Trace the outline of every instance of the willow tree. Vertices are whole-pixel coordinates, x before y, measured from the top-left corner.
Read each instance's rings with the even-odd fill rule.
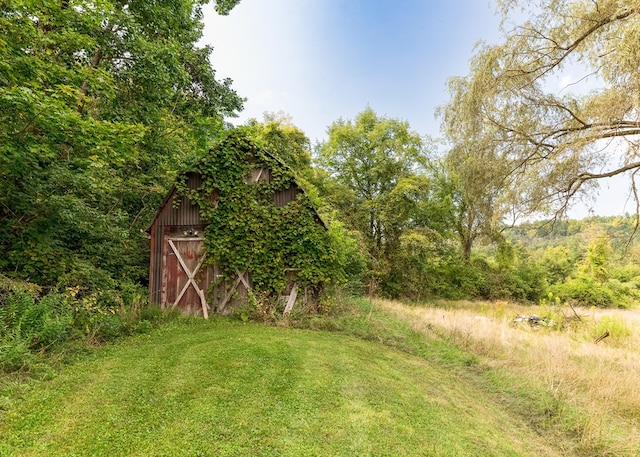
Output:
[[[516,222],[518,214],[518,203],[517,192],[512,191],[510,160],[498,144],[495,127],[491,125],[484,125],[470,96],[473,92],[471,78],[451,78],[448,83],[452,101],[447,105],[439,109],[438,113],[443,119],[443,129],[449,144],[449,150],[443,160],[443,174],[446,178],[452,202],[452,228],[458,239],[462,256],[465,261],[469,261],[474,243],[481,237],[493,239],[497,237],[508,215]]]
[[[508,190],[505,186],[507,178],[507,169],[503,160],[493,155],[491,149],[479,143],[469,140],[455,145],[447,154],[444,161],[444,174],[447,178],[451,201],[451,227],[458,239],[462,256],[465,261],[469,261],[474,243],[481,237],[492,239],[499,237],[505,218],[513,212],[513,207]]]
[[[460,125],[482,141],[509,170],[505,185],[529,211],[565,211],[572,198],[601,179],[627,173],[631,178],[631,188],[638,202],[635,177],[640,169],[640,38],[640,0],[541,0],[537,2],[522,0],[498,0],[498,9],[503,18],[504,41],[497,45],[482,45],[472,61],[470,76],[456,80],[450,104],[445,107],[445,124],[450,131]],[[526,21],[513,26],[514,18],[529,17]]]

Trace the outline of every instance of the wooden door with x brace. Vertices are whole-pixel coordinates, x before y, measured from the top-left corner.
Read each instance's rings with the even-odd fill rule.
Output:
[[[185,314],[202,315],[207,319],[210,309],[210,305],[207,301],[207,291],[210,281],[210,269],[203,266],[206,256],[204,238],[191,236],[165,235],[163,250],[163,267],[162,302],[163,308],[177,307]]]

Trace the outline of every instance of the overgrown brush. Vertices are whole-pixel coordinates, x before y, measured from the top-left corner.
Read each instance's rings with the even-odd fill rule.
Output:
[[[160,321],[170,317],[172,313],[166,313],[147,305],[145,293],[139,287],[125,284],[118,290],[80,294],[78,288],[68,288],[62,291],[56,290],[42,294],[39,288],[21,282],[4,279],[0,284],[0,372],[19,372],[33,373],[46,371],[55,358],[53,354],[67,352],[73,345],[77,346],[101,344],[131,334],[148,332]]]

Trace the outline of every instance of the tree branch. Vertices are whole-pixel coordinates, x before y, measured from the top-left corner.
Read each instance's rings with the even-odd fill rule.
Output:
[[[584,172],[579,174],[574,181],[578,181],[585,182],[592,180],[612,177],[628,171],[640,168],[640,162],[633,162],[617,169],[604,173],[596,173]]]
[[[556,50],[561,51],[559,56],[552,58],[551,56],[552,52],[543,53],[544,56],[550,58],[550,62],[546,64],[542,63],[529,70],[522,69],[514,71],[514,74],[505,73],[506,77],[517,75],[526,75],[535,74],[535,79],[539,79],[561,64],[570,54],[576,50],[578,46],[586,40],[590,36],[600,29],[611,23],[625,19],[634,14],[638,14],[638,9],[633,8],[615,15],[610,15],[598,21],[579,36],[575,40],[569,44],[562,46],[550,38],[545,36],[538,30],[534,30],[535,34],[541,35],[545,41],[553,43]]]

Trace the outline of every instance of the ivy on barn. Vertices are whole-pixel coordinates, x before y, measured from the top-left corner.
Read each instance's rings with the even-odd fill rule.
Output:
[[[224,276],[223,280],[235,277],[237,272],[251,271],[254,292],[276,295],[286,289],[286,270],[296,270],[296,283],[315,293],[339,274],[336,270],[336,254],[332,248],[331,236],[315,211],[308,196],[301,191],[292,202],[280,207],[274,204],[274,193],[297,186],[294,173],[287,165],[258,145],[241,128],[228,133],[205,157],[198,162],[195,168],[202,176],[202,186],[196,190],[187,189],[185,181],[177,183],[178,193],[187,194],[191,201],[199,205],[202,218],[207,221],[205,236],[208,262],[217,264]],[[251,176],[252,170],[269,169],[270,179],[247,183],[247,177]]]

